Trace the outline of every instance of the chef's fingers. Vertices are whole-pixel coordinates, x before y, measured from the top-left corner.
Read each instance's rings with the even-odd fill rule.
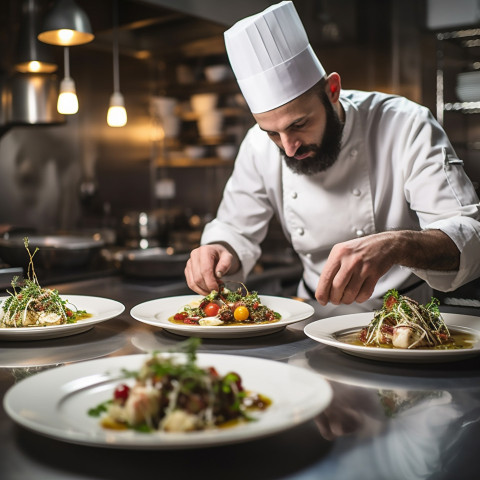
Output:
[[[355,300],[358,303],[362,303],[369,299],[373,294],[376,285],[378,281],[378,278],[374,277],[368,277],[364,282]]]
[[[371,272],[365,264],[353,264],[351,265],[347,262],[342,264],[332,282],[330,293],[330,302],[335,305],[344,304],[349,305],[355,302],[361,303],[369,299],[373,293],[374,289],[379,277],[375,272]]]
[[[194,291],[205,296],[212,291],[210,290],[218,289],[218,280],[215,275],[215,271],[219,257],[219,252],[212,246],[202,246],[192,251],[191,253],[185,269],[185,275],[188,286]]]
[[[225,250],[221,251],[219,257],[218,262],[215,267],[215,274],[217,279],[219,280],[229,272],[231,268],[233,260],[233,255],[229,251],[225,249]]]
[[[353,273],[350,280],[346,286],[338,289],[332,289],[331,300],[335,305],[337,300],[339,303],[349,305],[355,302],[361,303],[367,300],[372,294],[376,283],[376,279],[369,277],[365,278],[365,275]],[[339,301],[337,298],[342,295]]]
[[[186,281],[189,288],[195,292],[201,295],[207,295],[209,292],[203,279],[197,280],[195,279],[194,268],[192,264],[192,259],[190,258],[187,262],[187,264],[184,272]]]
[[[323,306],[327,304],[330,300],[332,286],[335,276],[340,268],[341,264],[338,262],[329,262],[328,260],[320,276],[315,295],[316,300]]]

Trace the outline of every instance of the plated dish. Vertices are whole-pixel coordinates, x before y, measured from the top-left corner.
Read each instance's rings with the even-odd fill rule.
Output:
[[[213,290],[207,295],[200,300],[195,300],[182,307],[181,310],[173,314],[169,319],[172,323],[184,325],[217,326],[234,326],[258,324],[274,323],[281,319],[281,315],[263,304],[261,299],[256,291],[249,292],[242,283],[240,288],[232,289],[227,288],[222,284],[218,290]]]
[[[231,325],[209,326],[178,324],[170,322],[171,317],[189,303],[200,300],[204,297],[197,295],[185,295],[154,300],[142,303],[132,308],[130,313],[132,317],[141,322],[161,328],[167,331],[178,335],[208,338],[237,338],[258,336],[272,333],[283,330],[287,325],[304,320],[313,315],[314,310],[311,305],[297,300],[260,294],[261,300],[263,304],[281,315],[281,319],[273,323],[244,325]]]
[[[358,332],[369,324],[374,316],[372,312],[355,314],[328,318],[316,321],[306,326],[304,331],[307,336],[319,342],[339,349],[346,353],[353,355],[370,359],[391,362],[423,362],[427,363],[455,361],[475,356],[480,353],[480,317],[449,313],[441,313],[447,326],[453,331],[466,334],[473,337],[474,342],[470,348],[454,349],[409,349],[376,347],[351,344],[341,340],[342,335]]]
[[[126,371],[138,370],[150,355],[140,354],[107,358],[68,365],[39,373],[23,380],[11,387],[4,398],[4,407],[8,415],[20,425],[43,435],[71,443],[113,448],[134,449],[154,449],[197,448],[243,442],[280,432],[312,419],[328,406],[332,397],[331,387],[321,376],[309,370],[274,361],[241,356],[209,354],[199,354],[197,360],[199,366],[206,368],[213,366],[221,375],[231,370],[237,372],[248,387],[267,396],[272,402],[267,410],[259,413],[255,420],[235,427],[182,433],[165,432],[143,433],[133,430],[107,430],[101,427],[97,419],[88,415],[88,409],[108,399],[120,381],[126,381]]]
[[[86,310],[90,315],[90,317],[79,320],[75,323],[67,323],[58,325],[38,326],[16,327],[0,328],[0,340],[13,340],[17,341],[30,340],[39,340],[62,337],[87,331],[97,324],[115,317],[121,314],[125,308],[123,304],[114,300],[100,297],[77,295],[60,295],[61,298],[76,306],[80,310]],[[0,297],[0,308],[9,297]]]
[[[197,362],[197,349],[201,339],[191,337],[181,345],[182,355],[162,354],[154,351],[137,371],[129,371],[129,377],[118,383],[109,398],[88,410],[88,415],[99,418],[102,428],[113,430],[126,430],[131,429],[145,433],[203,431],[221,428],[234,428],[239,425],[257,420],[258,414],[269,408],[272,401],[260,392],[251,391],[237,372],[231,371],[219,373],[215,367],[200,367]]]
[[[358,333],[348,333],[338,336],[339,340],[349,343],[373,347],[412,349],[450,349],[471,348],[476,338],[463,332],[455,332],[450,330],[444,321],[439,307],[441,302],[433,296],[427,304],[421,304],[408,296],[400,294],[396,289],[391,289],[385,294],[382,308],[374,311],[372,321]]]

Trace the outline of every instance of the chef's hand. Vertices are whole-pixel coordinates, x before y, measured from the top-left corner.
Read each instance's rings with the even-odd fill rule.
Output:
[[[240,262],[235,252],[230,248],[224,244],[210,244],[194,249],[191,253],[185,269],[185,275],[187,283],[190,289],[201,295],[207,295],[213,290],[218,290],[223,275],[236,273],[240,267]]]
[[[344,304],[350,304],[354,302],[363,302],[370,298],[379,279],[383,275],[393,266],[393,259],[391,253],[392,241],[386,241],[386,234],[377,234],[351,240],[334,245],[321,274],[315,294],[316,299],[322,306],[330,302],[335,305]]]
[[[379,279],[394,265],[400,265],[411,268],[436,270],[441,271],[453,271],[459,269],[460,255],[458,248],[448,235],[439,230],[432,229],[420,231],[395,231],[379,233],[341,243],[334,246],[331,251],[321,275],[317,287],[315,296],[320,305],[325,305],[329,302],[336,305],[356,302],[361,303],[370,298]]]

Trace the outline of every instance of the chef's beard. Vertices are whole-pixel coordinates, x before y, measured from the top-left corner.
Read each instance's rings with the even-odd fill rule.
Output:
[[[284,150],[280,149],[286,164],[294,173],[306,175],[313,175],[317,173],[325,171],[333,165],[337,159],[341,149],[341,141],[343,128],[343,124],[324,91],[322,93],[322,99],[326,112],[326,125],[323,138],[321,144],[315,144],[303,145],[294,153],[297,155],[313,152],[313,155],[300,160],[287,156]]]

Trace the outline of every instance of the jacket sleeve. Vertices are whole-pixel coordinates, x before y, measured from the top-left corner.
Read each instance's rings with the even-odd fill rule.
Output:
[[[226,185],[216,218],[205,227],[201,240],[201,245],[219,242],[226,242],[235,250],[241,262],[241,271],[228,280],[244,280],[255,264],[261,253],[260,245],[267,233],[269,223],[274,212],[273,207],[269,199],[264,177],[266,172],[261,163],[277,160],[271,158],[271,150],[266,144],[258,141],[259,135],[263,133],[257,127],[253,127],[243,141],[236,159],[233,172]],[[278,185],[279,192],[282,186]]]
[[[460,267],[458,271],[447,272],[414,269],[415,274],[422,278],[434,288],[441,291],[450,291],[480,276],[480,204],[474,188],[463,168],[463,161],[458,158],[442,128],[426,108],[421,108],[407,131],[404,145],[408,145],[408,161],[404,163],[405,193],[412,209],[418,213],[421,229],[439,229],[451,238],[460,251]]]

